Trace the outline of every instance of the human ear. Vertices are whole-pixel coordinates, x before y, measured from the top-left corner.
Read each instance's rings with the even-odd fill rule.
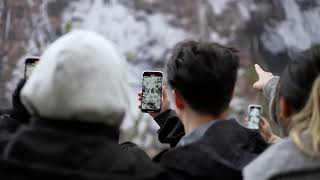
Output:
[[[284,97],[280,97],[279,100],[279,111],[280,109],[279,113],[281,124],[286,128],[288,128],[289,122],[289,118],[291,114],[291,109],[288,102],[286,101]]]
[[[235,93],[235,89],[233,89],[230,95],[230,96],[231,101],[234,97]]]
[[[176,107],[176,108],[181,110],[185,108],[185,102],[183,98],[180,93],[175,90],[173,90],[173,94]]]

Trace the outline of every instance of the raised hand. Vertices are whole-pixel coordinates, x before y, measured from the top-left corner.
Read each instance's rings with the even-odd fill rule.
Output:
[[[253,84],[253,88],[254,88],[261,91],[262,89],[263,91],[263,87],[267,84],[269,80],[270,80],[275,76],[272,73],[264,71],[258,64],[255,64],[255,68],[257,75],[258,73],[259,80]]]

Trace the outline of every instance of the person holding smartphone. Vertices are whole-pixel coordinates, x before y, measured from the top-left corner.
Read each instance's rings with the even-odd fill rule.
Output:
[[[283,136],[283,139],[269,148],[262,154],[245,168],[243,172],[245,179],[251,180],[260,179],[264,180],[269,179],[306,179],[315,180],[320,178],[320,141],[319,137],[320,131],[320,100],[320,45],[315,45],[297,55],[294,59],[293,57],[282,73],[281,78],[275,76],[271,73],[265,71],[256,64],[256,71],[259,77],[259,81],[254,84],[254,88],[261,90],[270,102],[270,112],[271,117],[269,122],[275,126],[272,129],[275,133]]]
[[[213,178],[228,179],[241,179],[241,171],[245,165],[251,161],[257,156],[268,146],[257,131],[253,131],[242,126],[234,119],[228,119],[228,108],[233,95],[239,64],[239,59],[236,53],[233,49],[214,43],[199,42],[193,41],[187,41],[179,43],[173,50],[173,53],[167,64],[167,79],[171,87],[176,109],[175,112],[169,108],[170,101],[168,97],[166,88],[163,88],[162,107],[159,113],[151,113],[160,127],[158,134],[159,140],[164,143],[169,143],[172,148],[165,152],[161,153],[153,159],[168,171],[177,176],[187,179]],[[143,101],[143,94],[139,93],[139,100]]]
[[[20,79],[12,95],[12,108],[3,112],[0,113],[0,153],[3,151],[6,145],[10,140],[11,138],[21,126],[29,123],[30,121],[30,115],[24,106],[21,102],[20,95],[20,93],[26,82],[26,81],[30,75],[31,76],[33,70],[39,60],[40,60],[39,57],[34,56],[32,57],[27,57],[25,61],[24,74],[24,78]]]
[[[5,148],[5,152],[0,158],[0,179],[71,179],[91,180],[106,179],[135,179],[139,180],[148,179],[156,179],[160,176],[164,179],[169,179],[163,175],[162,170],[149,159],[144,158],[143,154],[134,153],[122,149],[118,143],[121,124],[129,105],[127,74],[127,65],[124,58],[111,41],[96,33],[88,31],[73,31],[59,38],[44,52],[39,63],[34,69],[21,92],[21,101],[31,115],[32,122],[19,130]]]
[[[4,111],[0,112],[0,154],[3,152],[5,147],[12,137],[22,125],[29,123],[30,115],[22,104],[20,98],[20,93],[25,83],[25,79],[21,79],[18,83],[12,95],[12,108]]]

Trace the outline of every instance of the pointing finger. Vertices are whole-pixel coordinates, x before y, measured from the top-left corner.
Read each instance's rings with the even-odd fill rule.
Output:
[[[255,64],[255,69],[258,75],[261,73],[266,72],[257,64]]]

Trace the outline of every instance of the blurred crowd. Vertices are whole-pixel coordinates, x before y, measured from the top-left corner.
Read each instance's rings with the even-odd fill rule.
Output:
[[[0,111],[0,179],[81,179],[85,180],[122,179],[243,179],[251,180],[320,179],[320,46],[314,46],[301,53],[289,62],[280,77],[264,70],[256,63],[255,68],[259,78],[251,87],[262,93],[270,104],[265,108],[270,112],[268,117],[259,117],[258,129],[249,128],[239,123],[239,119],[229,117],[229,104],[233,97],[239,66],[239,53],[236,49],[211,42],[194,41],[190,40],[181,42],[172,47],[171,55],[167,61],[165,74],[169,88],[162,86],[162,100],[160,112],[148,113],[159,126],[158,138],[161,143],[171,146],[151,159],[138,145],[131,142],[119,143],[119,128],[129,107],[128,69],[125,58],[111,41],[94,32],[86,31],[73,31],[61,37],[50,45],[41,56],[39,62],[28,79],[24,78],[19,82],[12,96],[12,109]],[[140,103],[143,97],[142,92],[136,92]],[[172,92],[172,100],[168,97]]]

